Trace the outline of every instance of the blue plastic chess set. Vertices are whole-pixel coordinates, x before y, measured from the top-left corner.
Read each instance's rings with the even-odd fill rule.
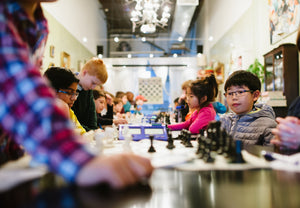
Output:
[[[152,135],[154,136],[154,139],[159,140],[166,141],[168,140],[167,129],[166,131],[166,126],[162,125],[141,126],[140,125],[119,125],[119,138],[120,140],[124,140],[126,132],[123,131],[126,129],[126,126],[128,127],[128,134],[131,134],[132,136],[133,141],[138,141],[142,139],[149,139],[149,136]]]

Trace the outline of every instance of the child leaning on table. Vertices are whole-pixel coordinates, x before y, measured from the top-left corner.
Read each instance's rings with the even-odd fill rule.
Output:
[[[73,123],[75,129],[78,133],[82,134],[86,133],[86,131],[81,125],[76,116],[71,108],[76,100],[78,96],[77,87],[79,81],[75,76],[71,70],[60,67],[50,67],[45,71],[44,75],[50,83],[50,84],[54,89],[56,93],[56,97],[65,102],[67,105],[66,111],[69,112],[69,117]]]
[[[168,125],[168,128],[172,130],[178,130],[187,129],[193,134],[198,134],[201,129],[205,129],[208,126],[209,122],[215,119],[216,113],[212,104],[213,100],[214,101],[218,91],[218,86],[215,79],[214,75],[210,75],[212,76],[207,77],[203,80],[196,80],[190,83],[187,89],[187,102],[190,108],[195,109],[195,110],[187,121],[181,123]]]
[[[243,70],[239,70],[230,75],[225,83],[224,89],[225,91],[224,95],[225,95],[228,106],[232,112],[227,114],[222,115],[220,119],[222,127],[232,136],[234,140],[242,140],[244,145],[254,144],[259,145],[269,145],[273,135],[271,132],[272,128],[276,128],[275,114],[271,106],[264,104],[255,104],[260,95],[261,83],[258,77],[252,73]]]

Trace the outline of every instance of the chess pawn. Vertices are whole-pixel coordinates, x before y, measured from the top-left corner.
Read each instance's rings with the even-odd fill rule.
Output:
[[[94,137],[96,145],[95,145],[99,156],[100,155],[101,155],[103,151],[104,147],[104,145],[103,141],[105,138],[105,132],[101,131],[95,131]]]
[[[241,140],[236,140],[235,143],[235,156],[233,160],[234,163],[245,163],[245,162],[242,156],[241,152],[243,144]]]
[[[189,147],[187,148],[193,147],[193,146],[190,140],[191,140],[191,133],[192,132],[188,131],[186,133],[186,138],[185,147]]]
[[[153,142],[154,137],[155,136],[151,135],[148,137],[150,138],[150,142],[151,144],[149,150],[148,148],[148,152],[152,153],[157,151],[155,149],[155,147],[154,149]]]
[[[105,139],[106,137],[105,142],[105,143],[108,147],[109,146],[113,145],[114,137],[114,129],[111,127],[106,127],[105,130]]]
[[[124,152],[132,152],[132,151],[130,143],[132,140],[132,135],[128,133],[125,135],[124,134],[124,139],[123,148]]]
[[[166,147],[166,148],[171,149],[175,148],[175,145],[173,144],[173,140],[171,132],[168,132],[168,143]]]

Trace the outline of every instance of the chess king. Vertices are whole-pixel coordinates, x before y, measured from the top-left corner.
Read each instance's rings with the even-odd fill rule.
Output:
[[[142,107],[145,101],[146,103],[147,101],[147,100],[143,95],[139,95],[135,98],[136,106],[136,113],[141,114]]]

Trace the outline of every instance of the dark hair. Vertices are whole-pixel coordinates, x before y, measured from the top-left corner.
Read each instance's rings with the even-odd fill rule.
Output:
[[[79,79],[76,78],[74,74],[71,70],[60,67],[50,67],[45,71],[44,76],[49,80],[52,87],[57,91],[60,89],[66,89],[73,83],[79,83]]]
[[[116,104],[122,103],[122,99],[117,97],[116,96],[113,100],[114,105],[118,105]]]
[[[130,102],[134,101],[134,94],[132,92],[128,91],[127,90],[126,95],[129,102]]]
[[[238,70],[240,71],[236,71],[231,74],[226,81],[224,87],[225,92],[228,91],[226,90],[232,86],[245,86],[249,88],[249,90],[255,91],[258,90],[260,91],[261,89],[261,83],[258,77],[254,74],[250,72],[243,70]]]
[[[202,80],[196,80],[190,83],[190,88],[193,94],[197,97],[199,102],[200,102],[201,98],[205,96],[207,96],[207,100],[203,103],[200,106],[200,108],[207,106],[209,103],[214,101],[217,96],[218,92],[218,85],[216,81],[215,77],[212,73],[211,75]]]
[[[93,90],[93,96],[95,100],[96,100],[101,97],[105,97],[106,99],[106,96],[104,92],[99,90]]]
[[[175,98],[173,102],[176,103],[180,102],[179,101],[179,97],[178,97],[176,98]]]
[[[117,91],[115,97],[118,98],[122,98],[127,94],[122,91]]]

